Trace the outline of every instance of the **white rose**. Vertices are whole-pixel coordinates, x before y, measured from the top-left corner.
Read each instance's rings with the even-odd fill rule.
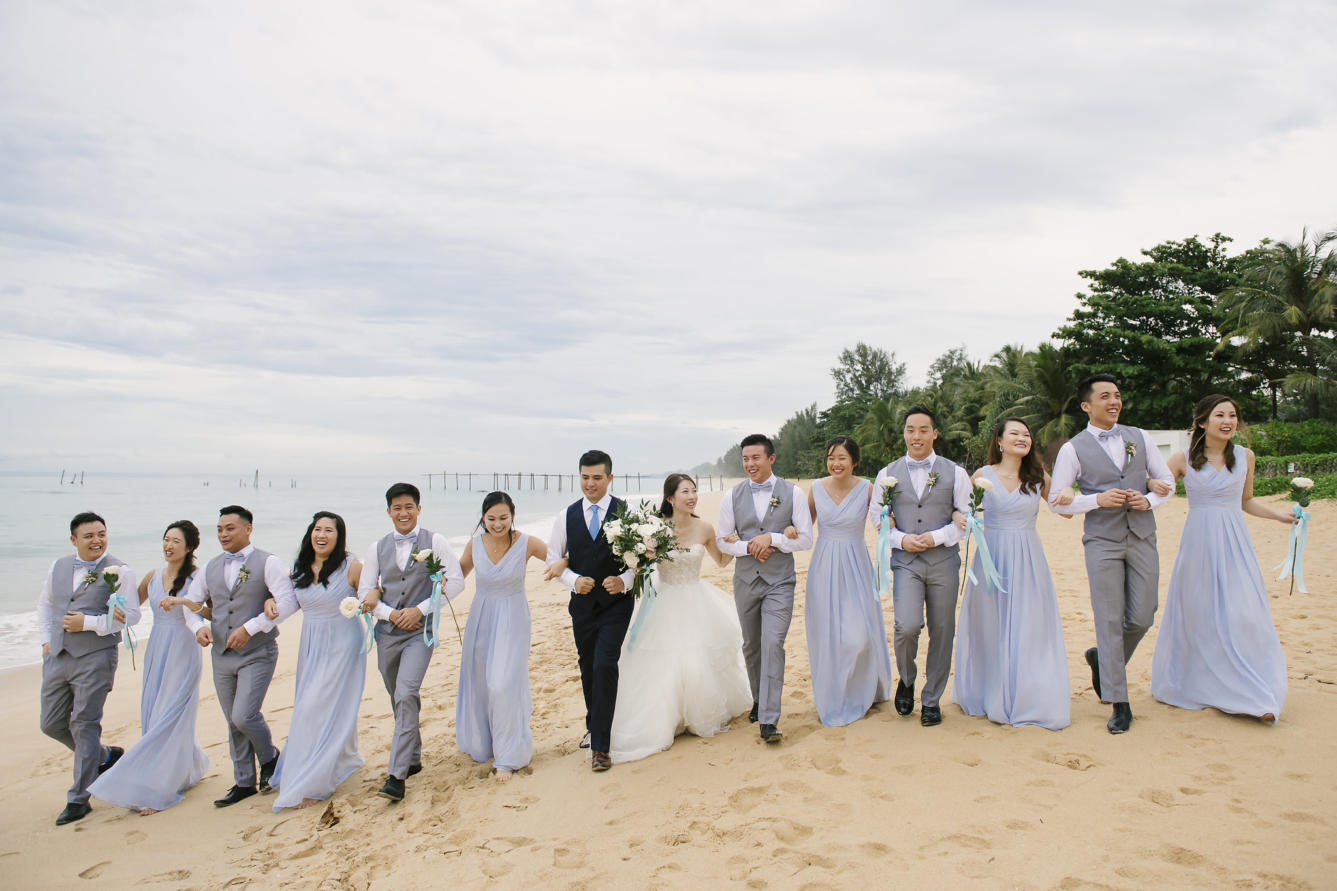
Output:
[[[616,520],[612,520],[604,524],[604,529],[609,537],[616,537],[621,534],[622,529],[621,522]]]
[[[647,523],[640,523],[635,525],[634,529],[637,535],[642,538],[646,538],[653,535],[654,527]]]
[[[643,554],[646,550],[646,544],[643,542],[637,542],[634,549],[636,554]]]
[[[341,614],[347,618],[351,618],[357,615],[360,610],[360,603],[356,597],[352,596],[348,596],[341,601],[339,607]]]
[[[893,476],[884,477],[883,488],[895,488],[898,484],[898,479]]]
[[[414,562],[422,563],[432,556],[432,549],[424,549],[413,555]]]
[[[975,487],[981,490],[986,491],[992,490],[993,484],[991,481],[984,477],[980,477],[975,483]]]
[[[636,569],[639,561],[637,557],[634,553],[629,553],[622,558],[629,569]]]
[[[1308,489],[1314,486],[1314,480],[1306,477],[1297,477],[1292,479],[1291,484],[1297,488],[1304,489]]]
[[[107,567],[103,570],[103,574],[110,577],[115,578],[119,577],[120,567],[116,565],[112,565]],[[1309,485],[1313,485],[1311,481]]]

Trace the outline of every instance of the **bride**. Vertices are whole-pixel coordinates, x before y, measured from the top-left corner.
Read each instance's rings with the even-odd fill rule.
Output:
[[[677,472],[666,479],[660,513],[673,526],[680,549],[671,559],[660,564],[652,580],[657,596],[641,598],[619,660],[620,677],[611,734],[611,759],[616,763],[636,760],[671,747],[675,736],[684,730],[706,738],[727,728],[731,718],[748,710],[753,700],[741,650],[742,634],[731,596],[700,578],[701,566],[707,553],[721,566],[731,559],[718,550],[713,527],[693,513],[698,497],[696,485],[689,475]]]

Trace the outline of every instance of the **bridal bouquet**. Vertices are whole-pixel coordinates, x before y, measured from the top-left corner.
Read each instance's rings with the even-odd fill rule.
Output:
[[[642,502],[639,508],[633,511],[625,507],[603,526],[604,534],[614,554],[630,569],[636,572],[630,594],[638,599],[647,584],[650,574],[659,562],[673,559],[672,555],[679,549],[673,529],[653,509],[649,503]]]

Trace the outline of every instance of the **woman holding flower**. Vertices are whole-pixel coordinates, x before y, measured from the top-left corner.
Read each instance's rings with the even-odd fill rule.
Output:
[[[201,540],[198,528],[190,521],[176,521],[166,528],[161,542],[165,565],[149,573],[138,586],[139,600],[155,610],[155,618],[144,658],[141,703],[141,739],[90,786],[90,794],[121,806],[138,809],[141,815],[150,815],[182,801],[185,790],[198,783],[211,763],[197,742],[196,726],[202,659],[202,650],[185,624],[184,610],[188,608],[207,619],[211,615],[208,606],[181,597],[197,571],[194,556]]]
[[[531,619],[525,591],[526,565],[530,559],[547,560],[547,546],[543,540],[514,531],[515,506],[508,493],[497,491],[485,495],[478,532],[464,549],[459,562],[465,577],[476,570],[476,593],[464,632],[456,714],[456,739],[459,749],[478,762],[493,762],[496,780],[503,783],[532,760],[533,749],[530,722],[532,707],[528,669],[531,634]]]
[[[331,796],[338,785],[364,763],[357,750],[357,717],[364,686],[366,661],[362,621],[341,614],[341,601],[355,596],[363,565],[347,554],[345,521],[339,515],[326,511],[314,513],[290,575],[303,616],[292,717],[288,737],[269,785],[279,791],[273,808],[276,812],[288,807],[305,808]],[[266,604],[266,614],[276,615],[275,603]]]
[[[983,506],[983,540],[997,569],[997,585],[987,577],[981,553],[976,553],[973,571],[976,580],[967,583],[958,621],[953,698],[968,715],[984,715],[994,722],[1012,725],[1034,724],[1056,731],[1068,726],[1070,719],[1070,690],[1062,626],[1053,582],[1036,527],[1037,511],[1049,495],[1050,478],[1035,450],[1031,428],[1019,418],[1006,418],[996,426],[989,447],[988,464],[972,475],[977,507]],[[1060,498],[1070,500],[1072,494],[1065,492]]]
[[[1251,450],[1230,441],[1240,426],[1238,406],[1229,396],[1210,395],[1197,404],[1189,448],[1167,461],[1176,478],[1183,478],[1190,505],[1175,563],[1153,660],[1151,690],[1157,700],[1182,708],[1216,708],[1225,712],[1255,716],[1271,724],[1279,718],[1287,687],[1285,657],[1271,619],[1267,593],[1243,514],[1290,524],[1294,516],[1277,511],[1252,498],[1255,457]]]

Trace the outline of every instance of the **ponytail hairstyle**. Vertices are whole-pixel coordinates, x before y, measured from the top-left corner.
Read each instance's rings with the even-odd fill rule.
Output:
[[[180,569],[173,582],[171,590],[166,593],[176,597],[184,587],[187,581],[197,568],[194,559],[195,552],[200,544],[200,532],[193,522],[186,520],[172,522],[164,531],[164,536],[173,529],[177,529],[183,536],[187,548],[187,552]]]
[[[1019,472],[1020,487],[1023,494],[1031,491],[1040,492],[1044,487],[1045,468],[1038,454],[1034,434],[1027,422],[1017,417],[1005,417],[999,421],[994,430],[990,443],[986,464],[998,465],[1002,459],[1001,440],[1009,423],[1017,423],[1024,427],[1031,438],[1031,450],[1022,458]]]
[[[480,513],[480,519],[475,530],[485,530],[484,518],[488,511],[500,504],[504,504],[511,511],[512,523],[509,532],[509,541],[513,543],[517,534],[514,528],[514,521],[516,513],[515,505],[509,494],[503,491],[492,491],[485,496]]]
[[[666,478],[663,489],[663,498],[658,510],[659,515],[665,519],[672,519],[674,511],[670,499],[676,492],[679,486],[685,481],[690,482],[695,486],[696,480],[687,473],[678,472],[671,474]],[[691,515],[695,517],[696,513]]]
[[[1235,409],[1238,419],[1241,413],[1238,404],[1230,397],[1219,394],[1212,394],[1203,398],[1195,407],[1193,425],[1190,435],[1189,457],[1191,466],[1195,471],[1201,469],[1206,462],[1205,447],[1206,434],[1205,427],[1216,407],[1228,401]],[[1224,458],[1227,471],[1233,471],[1235,462],[1234,449],[1227,447],[1224,451]]]
[[[313,516],[299,547],[299,553],[290,576],[295,588],[305,588],[317,583],[326,585],[333,573],[347,561],[348,557],[346,546],[347,536],[345,522],[340,515],[327,511],[318,511]],[[321,519],[331,519],[336,527],[336,542],[331,554],[323,563],[318,578],[312,569],[316,558],[314,546],[311,540],[315,525]]]

